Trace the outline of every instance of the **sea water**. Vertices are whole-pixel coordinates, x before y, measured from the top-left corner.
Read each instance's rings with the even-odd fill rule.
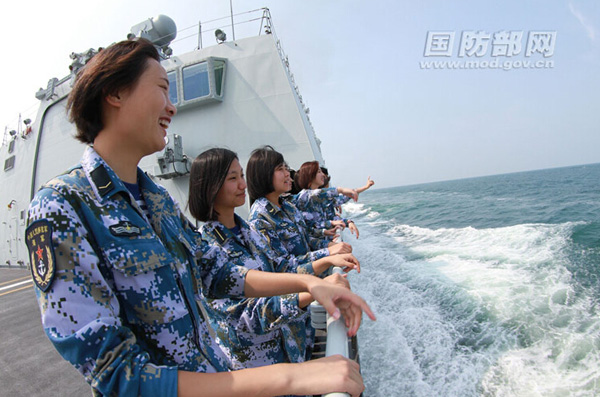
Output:
[[[344,239],[351,243],[362,266],[362,273],[349,275],[353,290],[367,300],[378,317],[376,322],[365,319],[359,333],[361,367],[366,385],[365,396],[600,396],[600,164],[597,164],[368,191],[344,207],[345,214],[354,220],[360,231],[359,240],[344,232]]]

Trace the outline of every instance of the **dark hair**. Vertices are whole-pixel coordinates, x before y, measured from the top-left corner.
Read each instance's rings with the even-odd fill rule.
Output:
[[[123,41],[113,44],[106,48],[99,51],[78,73],[75,85],[69,95],[67,106],[70,121],[76,124],[77,130],[76,138],[82,142],[92,144],[99,132],[104,128],[103,119],[103,101],[106,96],[115,94],[119,91],[133,87],[147,68],[149,58],[160,62],[159,54],[154,46],[150,41],[143,39]]]
[[[190,212],[194,218],[202,222],[218,220],[218,214],[214,207],[214,203],[219,192],[227,176],[230,167],[233,161],[238,158],[237,154],[229,149],[219,148],[214,148],[206,151],[197,156],[191,166],[189,188],[189,199],[188,203]]]
[[[326,167],[321,166],[321,170],[325,175],[325,177],[324,184],[320,187],[323,188],[327,186],[328,186],[331,180],[331,176],[329,175],[328,170]]]
[[[312,161],[303,163],[299,170],[296,172],[295,179],[296,186],[300,189],[308,189],[312,181],[314,180],[320,169],[319,162],[317,161]]]
[[[273,182],[273,175],[276,168],[285,163],[283,155],[275,150],[273,147],[267,145],[257,149],[252,152],[247,164],[246,171],[246,177],[247,187],[251,205],[259,198],[263,197],[274,191]]]
[[[300,192],[301,189],[299,189],[295,181],[295,177],[296,171],[292,169],[289,170],[290,174],[290,178],[292,179],[292,188],[289,193],[292,195],[294,195]]]

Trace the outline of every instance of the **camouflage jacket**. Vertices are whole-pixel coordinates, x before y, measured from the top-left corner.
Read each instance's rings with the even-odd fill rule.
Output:
[[[60,354],[77,368],[91,385],[95,395],[177,396],[177,370],[204,372],[227,371],[226,359],[210,335],[209,326],[200,314],[196,301],[203,294],[209,296],[239,296],[243,294],[246,269],[228,264],[219,251],[205,244],[164,188],[157,185],[138,168],[138,179],[142,195],[147,205],[148,218],[113,171],[90,146],[85,152],[79,166],[43,185],[30,204],[26,237],[44,330]]]
[[[275,251],[277,256],[295,256],[301,261],[314,261],[329,255],[327,247],[329,240],[318,238],[310,234],[302,215],[290,199],[280,199],[280,207],[275,206],[267,198],[263,197],[256,200],[252,205],[249,216],[249,222],[255,229],[266,237],[270,247]]]
[[[348,226],[349,219],[341,217],[336,211],[336,208],[338,208],[349,201],[351,198],[342,194],[338,194],[333,200],[325,204],[324,209],[324,218],[330,220],[341,220]]]
[[[218,342],[230,360],[230,369],[238,369],[255,367],[284,362],[304,362],[307,346],[307,333],[305,325],[309,317],[309,313],[298,306],[298,294],[293,294],[266,298],[249,298],[207,299],[200,302],[208,314],[209,320],[216,334]],[[274,252],[268,245],[263,236],[251,228],[243,219],[235,215],[236,223],[240,228],[240,235],[235,234],[218,221],[207,222],[202,227],[202,236],[210,244],[221,248],[231,262],[249,269],[271,272],[276,272],[282,262],[287,262],[286,258],[274,258]],[[294,271],[293,267],[284,266],[287,270]]]
[[[309,190],[311,189],[304,189],[297,194],[291,197],[293,202],[301,213],[304,219],[308,229],[315,237],[324,238],[324,230],[332,227],[331,220],[344,220],[335,213],[335,207],[341,205],[340,203],[343,198],[348,199],[348,197],[337,193],[337,188],[330,188]],[[341,203],[347,202],[347,199]]]

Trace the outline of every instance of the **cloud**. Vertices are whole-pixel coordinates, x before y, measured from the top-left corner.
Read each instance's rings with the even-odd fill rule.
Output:
[[[597,29],[589,20],[580,10],[576,9],[572,2],[570,2],[569,5],[570,12],[576,17],[583,27],[587,33],[588,37],[593,41],[595,41],[597,37]]]

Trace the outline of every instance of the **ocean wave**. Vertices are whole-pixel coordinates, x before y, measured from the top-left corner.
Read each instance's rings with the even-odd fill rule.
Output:
[[[569,269],[572,230],[584,222],[568,222],[561,224],[525,224],[499,228],[477,229],[472,227],[432,229],[403,225],[374,228],[369,224],[365,226],[359,241],[351,241],[364,272],[352,280],[353,288],[373,304],[379,319],[377,323],[368,322],[363,325],[367,347],[360,348],[368,353],[362,356],[370,396],[398,395],[427,396],[433,395],[496,396],[593,395],[600,390],[600,319],[596,312],[597,303],[592,290],[580,287]],[[380,366],[381,362],[393,363],[392,367]],[[387,338],[385,347],[377,347]]]

